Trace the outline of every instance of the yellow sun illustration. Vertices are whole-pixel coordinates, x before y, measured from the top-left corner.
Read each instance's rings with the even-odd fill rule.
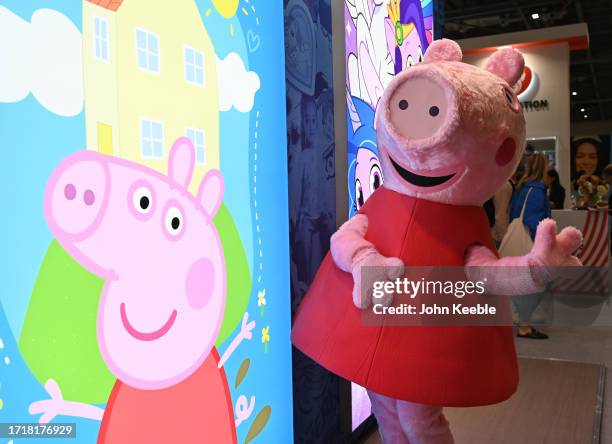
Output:
[[[216,11],[223,17],[227,19],[233,18],[238,10],[240,0],[211,0]],[[242,6],[241,10],[245,15],[249,15],[248,9],[247,9],[248,5],[244,5],[247,7]],[[230,23],[230,35],[233,36],[234,34],[234,28],[233,23]],[[208,9],[205,15],[208,17],[212,11],[211,9]],[[251,9],[255,14],[255,7],[251,5]],[[256,23],[259,24],[259,20],[256,16]],[[243,0],[247,3],[249,3],[249,0]]]
[[[216,10],[224,17],[228,19],[234,16],[237,10],[239,4],[239,0],[211,0]]]

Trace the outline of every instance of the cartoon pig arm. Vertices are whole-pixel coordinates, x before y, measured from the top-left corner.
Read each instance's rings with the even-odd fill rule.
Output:
[[[510,296],[535,293],[543,290],[545,286],[557,276],[557,271],[563,267],[573,267],[582,265],[579,259],[572,255],[578,248],[582,242],[582,233],[574,227],[566,227],[557,235],[555,221],[551,219],[542,220],[537,229],[534,245],[528,254],[523,256],[498,258],[492,251],[483,246],[474,246],[468,250],[466,257],[466,274],[471,281],[486,281],[488,290],[494,294]]]
[[[362,278],[361,267],[374,267],[367,274],[367,282],[364,287],[371,289],[373,281],[392,280],[402,276],[404,272],[404,265],[400,258],[389,258],[380,254],[372,243],[368,242],[364,237],[367,231],[368,223],[367,215],[358,214],[342,225],[336,233],[332,236],[330,250],[335,264],[343,271],[352,273],[354,284],[352,295],[354,304],[359,308],[366,308],[371,304],[372,294],[361,295]],[[381,303],[386,304],[392,301],[382,299]]]
[[[255,326],[255,321],[248,322],[248,312],[245,312],[242,321],[241,330],[238,334],[232,341],[223,354],[219,361],[218,366],[220,369],[237,348],[243,340],[250,340],[252,337],[252,331]]]
[[[567,227],[556,235],[556,223],[550,218],[539,223],[533,248],[528,254],[523,256],[498,258],[489,248],[477,244],[468,250],[466,256],[466,274],[471,281],[487,280],[487,288],[491,293],[510,296],[534,293],[540,291],[556,277],[555,267],[581,266],[580,260],[571,254],[578,249],[582,241],[582,235],[576,228]],[[403,275],[404,265],[400,259],[381,255],[372,244],[364,238],[368,224],[367,215],[359,214],[343,224],[331,239],[331,253],[335,263],[343,271],[352,273],[354,281],[353,294],[354,304],[359,308],[367,308],[373,299],[371,293],[361,296],[362,280],[362,267],[375,267],[367,273],[367,281],[365,288],[372,288],[371,282],[378,281],[393,280]],[[390,304],[391,300],[381,300],[382,305]]]
[[[31,415],[42,414],[39,420],[39,424],[45,424],[53,420],[56,416],[61,415],[91,419],[101,421],[104,414],[104,409],[93,405],[79,402],[65,400],[57,383],[54,379],[49,379],[45,384],[45,389],[49,395],[50,399],[36,401],[30,404],[28,411]],[[248,312],[245,312],[240,331],[225,351],[219,362],[218,366],[220,369],[227,360],[243,340],[248,340],[252,338],[252,331],[255,326],[255,321],[248,322]],[[248,418],[254,409],[255,397],[251,396],[249,403],[244,395],[240,395],[236,403],[235,410],[237,415],[236,426]]]

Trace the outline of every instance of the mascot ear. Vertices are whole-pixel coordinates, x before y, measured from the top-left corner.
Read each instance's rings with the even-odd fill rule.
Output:
[[[485,69],[503,79],[512,87],[518,82],[523,72],[525,63],[522,54],[518,51],[512,48],[501,48],[494,53],[486,60]]]
[[[463,55],[460,46],[454,41],[448,39],[434,40],[429,46],[426,51],[424,58],[425,63],[449,61],[460,62]]]

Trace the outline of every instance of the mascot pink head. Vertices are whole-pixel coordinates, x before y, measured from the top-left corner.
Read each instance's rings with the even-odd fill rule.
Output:
[[[511,176],[520,160],[525,142],[525,122],[521,106],[512,87],[519,79],[524,66],[523,56],[517,51],[509,48],[498,50],[488,59],[484,69],[462,63],[462,51],[455,42],[443,39],[432,43],[426,52],[424,62],[398,74],[387,87],[379,105],[376,116],[378,144],[386,187],[400,193],[432,201],[460,205],[482,205]]]

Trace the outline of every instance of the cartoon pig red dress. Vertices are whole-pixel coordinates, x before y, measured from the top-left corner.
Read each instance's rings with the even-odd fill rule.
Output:
[[[500,402],[513,395],[518,383],[518,372],[512,326],[367,326],[363,324],[359,309],[352,304],[353,275],[339,269],[328,253],[298,310],[292,333],[292,341],[296,347],[329,370],[370,390],[397,399],[439,406],[476,406]],[[368,216],[368,229],[365,237],[384,256],[401,258],[406,266],[464,266],[465,251],[475,242],[495,251],[484,210],[478,207],[456,206],[418,199],[391,191],[382,186],[370,197],[359,212]]]
[[[237,443],[232,403],[224,369],[218,368],[219,356],[217,351],[214,347],[206,360],[192,375],[174,386],[158,390],[145,390],[133,388],[117,380],[115,384],[105,410],[98,438],[98,444],[140,444],[163,443],[198,444],[207,443]]]

